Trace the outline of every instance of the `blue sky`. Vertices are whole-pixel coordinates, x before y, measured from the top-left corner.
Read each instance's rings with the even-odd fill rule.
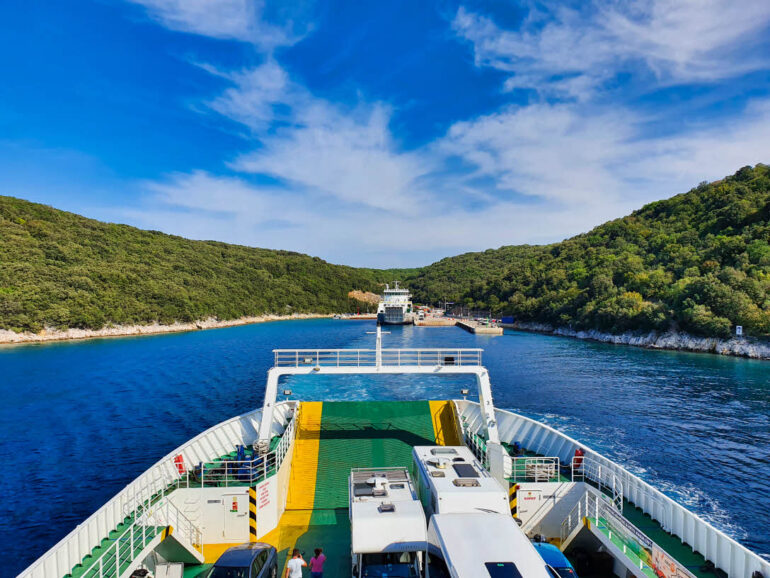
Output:
[[[510,244],[555,242],[707,180],[717,179],[745,165],[770,161],[770,3],[751,0],[669,0],[549,2],[460,1],[310,2],[228,0],[36,1],[5,3],[0,13],[0,192],[99,218],[186,236],[304,252],[338,263],[378,267],[423,265],[452,254]]]

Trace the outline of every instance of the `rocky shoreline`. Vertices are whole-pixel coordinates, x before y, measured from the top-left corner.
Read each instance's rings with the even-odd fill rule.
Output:
[[[329,318],[333,315],[321,314],[294,314],[290,315],[266,315],[240,318],[231,320],[220,320],[213,318],[186,323],[175,323],[167,325],[157,323],[142,325],[120,325],[102,328],[97,330],[72,328],[63,330],[48,328],[38,333],[26,332],[18,333],[8,330],[0,330],[0,344],[17,344],[86,339],[109,337],[118,337],[148,335],[221,328],[274,321],[325,318]]]
[[[770,360],[770,343],[761,342],[748,338],[740,338],[736,337],[727,339],[700,337],[685,333],[669,331],[664,333],[652,332],[644,334],[630,333],[614,334],[604,333],[596,330],[578,331],[572,329],[531,322],[519,322],[512,324],[506,324],[505,327],[521,330],[596,341],[624,345],[629,345],[654,349],[662,349],[709,353],[745,357],[755,359]]]

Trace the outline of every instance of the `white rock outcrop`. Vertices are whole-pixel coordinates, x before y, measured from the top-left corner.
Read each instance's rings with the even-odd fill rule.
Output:
[[[651,332],[645,334],[631,333],[613,334],[601,332],[596,330],[578,331],[569,328],[559,327],[555,328],[551,325],[531,322],[521,322],[506,326],[516,329],[545,333],[581,339],[587,339],[607,343],[630,345],[656,349],[682,350],[686,351],[716,353],[717,354],[739,356],[756,359],[770,359],[770,343],[761,342],[748,338],[740,338],[736,337],[729,339],[712,338],[695,336],[687,333],[670,331],[665,333]]]

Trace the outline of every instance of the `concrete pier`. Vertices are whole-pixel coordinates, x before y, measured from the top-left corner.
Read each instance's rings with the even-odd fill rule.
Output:
[[[428,317],[422,320],[416,319],[414,321],[414,325],[424,327],[442,327],[455,326],[457,322],[454,318],[438,317]]]
[[[457,320],[456,325],[474,334],[493,335],[503,335],[503,328],[495,325],[487,325],[471,320]]]

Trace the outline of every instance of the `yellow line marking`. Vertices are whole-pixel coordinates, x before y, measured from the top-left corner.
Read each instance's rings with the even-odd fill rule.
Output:
[[[322,407],[322,402],[301,402],[298,426],[293,451],[288,495],[286,507],[287,510],[312,510],[314,502],[315,490],[317,475]]]
[[[242,544],[239,542],[237,543],[213,544],[205,544],[203,549],[204,563],[209,564],[215,563],[219,558],[228,548]]]
[[[322,402],[301,402],[297,431],[293,450],[286,509],[281,518],[278,527],[260,538],[260,541],[273,545],[279,552],[286,550],[290,553],[296,546],[297,540],[308,531],[311,519],[316,487],[322,411]]]
[[[454,405],[451,401],[429,401],[436,443],[439,445],[445,445],[454,446],[461,445],[460,437],[457,431],[456,424]]]

